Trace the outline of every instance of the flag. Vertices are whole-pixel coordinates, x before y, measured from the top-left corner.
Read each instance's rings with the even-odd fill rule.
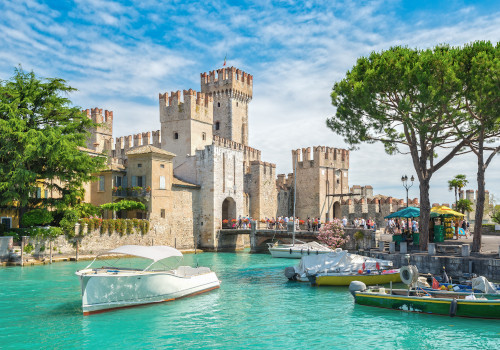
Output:
[[[227,55],[226,53],[226,57],[225,55],[223,66],[226,66]]]
[[[432,288],[435,289],[439,289],[440,286],[438,281],[433,277],[432,284]]]

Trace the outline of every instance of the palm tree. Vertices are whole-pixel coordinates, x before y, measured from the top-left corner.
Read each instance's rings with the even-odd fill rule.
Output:
[[[457,202],[456,209],[457,210],[458,210],[463,214],[465,214],[465,212],[471,212],[472,210],[472,208],[473,202],[467,199],[461,199]]]
[[[458,202],[457,195],[458,191],[459,191],[468,184],[468,180],[466,179],[466,175],[461,174],[457,175],[453,178],[454,179],[448,181],[449,189],[451,192],[454,188],[455,194],[455,208],[458,209],[457,206]]]

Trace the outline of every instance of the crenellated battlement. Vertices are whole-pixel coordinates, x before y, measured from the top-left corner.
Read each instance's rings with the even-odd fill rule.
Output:
[[[93,121],[94,123],[99,124],[96,129],[97,132],[108,135],[112,135],[113,121],[113,111],[104,110],[104,115],[103,113],[103,109],[97,108],[82,110],[83,113],[86,113],[87,117]]]
[[[297,166],[305,168],[316,167],[327,167],[341,169],[349,169],[349,151],[345,149],[340,149],[322,146],[315,146],[311,152],[311,147],[294,150],[292,150],[292,155],[294,162],[297,161]]]
[[[249,100],[252,98],[253,80],[253,76],[234,67],[229,67],[211,71],[200,74],[201,82],[201,91],[208,94],[213,95],[224,93],[230,93]]]
[[[253,160],[255,161],[250,161],[250,166],[252,175],[259,173],[261,177],[262,176],[265,176],[274,179],[275,177],[275,172],[276,164],[267,162],[265,162],[258,160]]]
[[[213,98],[202,92],[197,92],[194,90],[191,89],[187,90],[183,90],[182,95],[180,90],[175,92],[159,94],[160,122],[192,119],[211,124],[213,123]]]
[[[160,130],[155,131],[139,133],[131,135],[116,137],[115,139],[113,151],[113,156],[117,158],[122,159],[126,158],[126,153],[130,150],[139,147],[147,145],[151,145],[158,148],[161,148],[160,136]]]
[[[278,174],[277,176],[276,185],[278,189],[289,190],[293,185],[294,178],[293,173],[289,173],[288,175],[282,174]]]
[[[242,150],[245,156],[245,160],[249,161],[253,161],[255,160],[260,161],[261,151],[234,141],[223,138],[219,136],[213,135],[213,144],[222,147],[238,150]]]

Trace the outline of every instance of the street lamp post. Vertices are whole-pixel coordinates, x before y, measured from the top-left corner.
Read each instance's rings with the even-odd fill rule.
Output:
[[[408,193],[409,189],[413,186],[414,178],[413,174],[410,179],[411,183],[412,184],[408,185],[408,176],[406,175],[403,176],[402,176],[401,180],[403,184],[403,186],[406,190],[406,195],[407,193],[406,199],[407,209],[409,206],[409,200]],[[408,220],[407,224],[408,232],[410,232],[409,221],[409,217]]]
[[[408,185],[408,176],[406,175],[403,176],[402,176],[401,180],[403,184],[403,186],[406,190],[406,195],[407,193],[406,200],[407,198],[406,204],[407,202],[407,207],[409,207],[409,200],[408,195],[409,187],[410,189],[413,185],[414,180],[414,176],[412,175],[410,180],[412,184]]]

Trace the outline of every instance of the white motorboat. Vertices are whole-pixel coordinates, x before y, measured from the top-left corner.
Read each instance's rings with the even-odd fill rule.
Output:
[[[268,249],[273,258],[286,258],[299,259],[303,257],[303,256],[325,254],[333,252],[331,249],[317,242],[310,242],[306,243],[296,240],[294,241],[300,243],[289,244],[285,244],[277,242],[273,243],[268,243]]]
[[[327,254],[303,256],[300,262],[297,266],[287,267],[284,272],[285,276],[291,280],[296,280],[302,282],[310,282],[315,284],[336,285],[347,285],[350,283],[349,278],[357,276],[360,281],[360,275],[368,278],[369,282],[372,275],[379,277],[373,278],[374,283],[389,283],[384,280],[396,274],[399,279],[399,270],[393,270],[393,265],[392,261],[374,258],[348,253],[348,251],[337,248]]]
[[[186,296],[198,294],[219,288],[220,282],[215,274],[207,267],[200,267],[178,266],[183,256],[181,252],[174,248],[166,246],[148,246],[126,245],[98,255],[91,264],[84,269],[75,272],[80,278],[82,293],[82,306],[84,315],[103,312],[113,309],[129,307],[140,305],[174,300]],[[131,256],[147,259],[152,262],[145,268],[129,268],[105,266],[92,268],[98,257],[118,253],[118,257]],[[175,265],[171,267],[165,264],[171,264]],[[162,269],[156,269],[160,264]]]

